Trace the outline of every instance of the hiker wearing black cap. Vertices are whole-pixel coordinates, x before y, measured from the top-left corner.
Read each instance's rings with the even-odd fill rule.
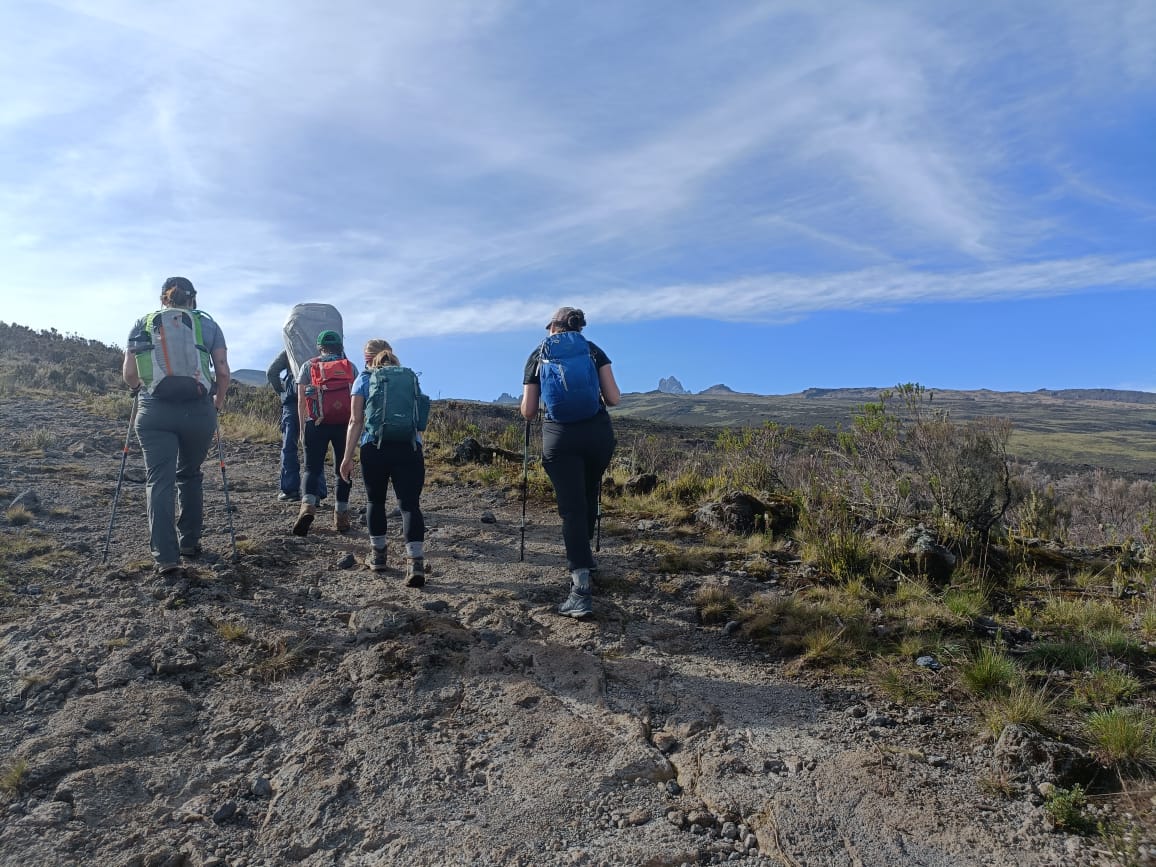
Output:
[[[599,485],[613,453],[616,442],[606,407],[618,405],[621,396],[606,353],[579,333],[587,324],[582,310],[564,306],[557,311],[546,326],[551,335],[529,356],[525,366],[521,413],[528,422],[537,416],[540,401],[545,407],[542,453],[543,466],[555,489],[570,577],[570,594],[558,609],[561,614],[577,618],[592,614],[591,570],[595,567],[591,545],[596,527]]]
[[[344,457],[346,428],[350,417],[351,391],[358,372],[344,354],[342,335],[328,329],[317,336],[318,356],[310,360],[302,367],[297,385],[299,422],[303,437],[305,457],[304,492],[301,508],[292,530],[294,535],[306,536],[313,522],[320,497],[325,458],[329,448],[333,449],[335,470],[339,468]],[[334,526],[339,533],[350,530],[349,496],[352,484],[337,474]]]
[[[217,427],[217,413],[223,409],[230,378],[226,342],[220,327],[206,314],[196,309],[196,289],[186,277],[172,277],[163,282],[160,309],[137,320],[130,331],[122,369],[123,378],[136,397],[135,430],[145,458],[147,511],[151,549],[159,575],[180,573],[180,557],[195,558],[201,553],[200,539],[203,527],[203,480],[201,468]]]

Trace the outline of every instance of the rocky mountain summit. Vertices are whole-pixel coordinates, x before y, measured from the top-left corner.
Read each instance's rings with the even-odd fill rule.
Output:
[[[665,394],[680,395],[684,395],[688,393],[679,380],[673,376],[660,379],[658,385],[658,391]]]
[[[307,538],[290,536],[294,506],[276,501],[277,444],[225,441],[225,471],[206,461],[206,554],[174,582],[153,577],[148,559],[141,458],[131,450],[107,565],[101,560],[125,431],[120,423],[44,398],[21,398],[21,412],[0,415],[0,496],[12,504],[0,551],[0,864],[237,867],[264,865],[760,865],[1092,865],[1105,855],[1090,839],[1052,830],[1033,780],[1051,779],[1064,756],[1042,754],[1030,732],[1013,729],[998,739],[977,737],[973,710],[962,697],[920,706],[897,705],[870,684],[829,675],[806,676],[741,636],[732,622],[704,623],[693,598],[705,586],[782,596],[804,568],[789,546],[770,553],[759,570],[742,557],[721,562],[707,575],[686,572],[666,554],[685,543],[686,531],[661,518],[632,519],[603,539],[592,620],[574,621],[553,612],[566,591],[558,520],[549,503],[532,500],[521,561],[518,489],[459,481],[448,468],[433,470],[424,500],[431,570],[424,590],[403,586],[397,522],[391,522],[390,573],[366,571],[364,525],[339,535],[324,510]],[[234,563],[221,478],[227,477],[238,556]]]

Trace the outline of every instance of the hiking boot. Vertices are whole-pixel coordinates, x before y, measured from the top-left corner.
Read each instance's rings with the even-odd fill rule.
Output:
[[[293,535],[304,537],[306,536],[314,520],[316,510],[316,506],[307,503],[303,503],[295,523],[292,529]]]
[[[203,547],[198,543],[191,546],[180,546],[180,554],[182,558],[194,560],[200,558],[203,553]]]
[[[154,577],[174,579],[183,577],[183,569],[179,563],[161,563],[157,562],[154,568]]]
[[[283,491],[278,494],[277,500],[284,502],[295,502],[300,501],[301,497],[300,493],[296,492],[285,492]]]
[[[379,572],[384,571],[388,568],[387,561],[387,549],[383,548],[379,549],[373,548],[366,558],[366,564],[371,571]]]
[[[349,531],[351,527],[351,514],[349,510],[339,511],[334,513],[334,525],[337,532],[343,533]]]
[[[408,558],[406,562],[406,586],[417,588],[423,587],[425,582],[425,569],[424,558]]]
[[[558,608],[558,613],[566,616],[570,616],[577,619],[592,615],[592,595],[589,591],[583,592],[572,586],[569,596]]]

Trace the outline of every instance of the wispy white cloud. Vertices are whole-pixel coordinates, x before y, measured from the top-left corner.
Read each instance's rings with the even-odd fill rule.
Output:
[[[1083,230],[1080,208],[1091,197],[1126,219],[1150,219],[1156,205],[1143,190],[1125,194],[1084,169],[1077,139],[1084,109],[1116,104],[1121,89],[1149,95],[1156,80],[1156,11],[1142,0],[985,5],[897,2],[733,4],[673,13],[667,5],[544,7],[511,2],[300,2],[276,11],[252,0],[213,0],[186,7],[111,0],[16,1],[0,7],[0,30],[23,35],[0,59],[0,282],[5,317],[123,340],[124,320],[170,273],[186,273],[205,289],[216,314],[274,328],[295,299],[339,298],[353,322],[389,322],[391,335],[539,327],[540,311],[526,309],[529,292],[578,298],[603,321],[637,321],[676,304],[686,315],[727,320],[785,320],[817,311],[973,299],[1017,298],[1152,284],[1156,271],[1147,252]],[[49,313],[42,298],[61,299]]]

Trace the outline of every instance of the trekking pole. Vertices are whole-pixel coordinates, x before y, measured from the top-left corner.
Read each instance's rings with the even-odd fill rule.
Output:
[[[531,423],[528,418],[525,422],[524,449],[522,493],[521,538],[520,545],[519,562],[524,561],[524,555],[528,485],[528,463]]]
[[[216,437],[219,461],[222,478],[226,511],[232,546],[232,562],[237,562],[238,558],[229,492],[226,475],[226,471],[220,432],[219,413],[216,420]]]
[[[125,440],[122,452],[122,458],[112,505],[111,513],[102,556],[102,564],[107,561],[113,526],[126,465],[133,426],[135,421],[139,397],[138,392],[134,390],[133,399]]]

